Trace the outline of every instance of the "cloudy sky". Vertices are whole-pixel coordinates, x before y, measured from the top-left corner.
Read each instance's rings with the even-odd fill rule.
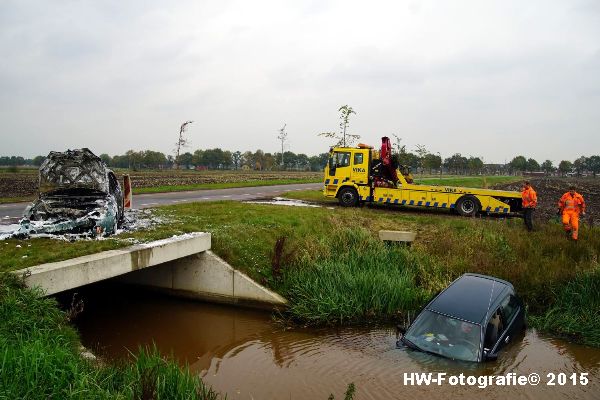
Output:
[[[181,122],[195,120],[189,129],[190,149],[219,147],[232,150],[278,151],[277,130],[286,122],[290,151],[314,154],[327,151],[328,140],[316,134],[339,129],[339,106],[349,103],[358,113],[352,116],[350,132],[361,135],[364,142],[378,145],[380,136],[398,134],[411,151],[420,143],[433,153],[481,156],[487,162],[503,162],[518,154],[557,161],[600,153],[600,1],[586,1],[356,1],[97,1],[56,1],[1,0],[0,9],[0,154],[32,156],[66,148],[90,147],[95,153],[123,154],[127,149],[151,149],[171,153]]]

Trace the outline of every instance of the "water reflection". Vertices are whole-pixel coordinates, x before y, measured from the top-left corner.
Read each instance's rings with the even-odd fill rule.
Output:
[[[229,398],[290,398],[295,399],[315,398],[326,399],[333,391],[339,398],[350,381],[357,385],[357,399],[421,398],[438,399],[459,396],[465,399],[484,397],[494,399],[512,398],[523,399],[544,397],[548,399],[569,398],[597,399],[600,392],[600,350],[574,345],[555,339],[548,339],[531,330],[502,351],[498,361],[479,364],[455,362],[407,349],[395,349],[395,330],[388,327],[365,329],[350,328],[338,329],[283,329],[280,325],[272,323],[270,316],[262,312],[170,298],[151,292],[139,291],[126,287],[98,285],[81,292],[87,307],[77,321],[84,344],[105,357],[114,359],[129,356],[129,351],[154,342],[164,354],[172,354],[179,362],[187,364],[217,390],[226,393]],[[590,384],[585,387],[578,386],[496,387],[480,389],[474,387],[438,386],[406,386],[403,381],[405,372],[444,372],[448,374],[494,375],[512,372],[520,374],[538,373],[543,377],[550,372],[558,373],[589,372]]]

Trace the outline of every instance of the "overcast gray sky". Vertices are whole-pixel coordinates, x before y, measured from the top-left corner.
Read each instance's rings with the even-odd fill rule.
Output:
[[[446,157],[456,152],[483,157],[486,162],[503,162],[518,154],[556,161],[600,153],[600,1],[320,1],[52,1],[4,0],[0,4],[0,154],[32,156],[69,148],[88,147],[96,153],[122,154],[129,149],[149,149],[172,152],[180,124],[187,119],[195,120],[189,129],[190,149],[220,147],[226,149],[278,151],[277,130],[286,122],[290,150],[311,155],[327,151],[329,142],[316,133],[339,129],[339,105],[350,104],[358,113],[352,116],[350,132],[363,136],[360,141],[378,145],[382,136],[397,133],[411,151],[419,144]]]

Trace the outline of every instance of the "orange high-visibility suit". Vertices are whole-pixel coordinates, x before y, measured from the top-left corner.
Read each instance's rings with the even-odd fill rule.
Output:
[[[571,232],[573,240],[578,240],[579,214],[585,212],[585,203],[583,197],[578,193],[571,194],[571,192],[568,192],[563,195],[559,201],[558,206],[562,214],[562,222],[566,233]]]
[[[534,189],[530,186],[522,190],[522,204],[523,208],[536,208],[537,206],[537,194]]]
[[[533,212],[537,205],[537,195],[535,191],[531,186],[532,185],[527,184],[522,192],[522,200],[523,214],[525,225],[529,231],[533,231]]]

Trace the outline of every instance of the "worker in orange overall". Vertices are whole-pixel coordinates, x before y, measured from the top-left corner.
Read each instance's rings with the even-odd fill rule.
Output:
[[[533,231],[533,213],[537,205],[537,194],[531,185],[529,181],[525,181],[524,186],[522,192],[522,203],[524,219],[525,225],[528,231]]]
[[[575,191],[575,187],[571,186],[568,192],[562,196],[558,203],[559,211],[562,215],[562,221],[566,234],[567,239],[571,238],[575,241],[578,241],[579,215],[585,215],[585,203],[583,197]]]

